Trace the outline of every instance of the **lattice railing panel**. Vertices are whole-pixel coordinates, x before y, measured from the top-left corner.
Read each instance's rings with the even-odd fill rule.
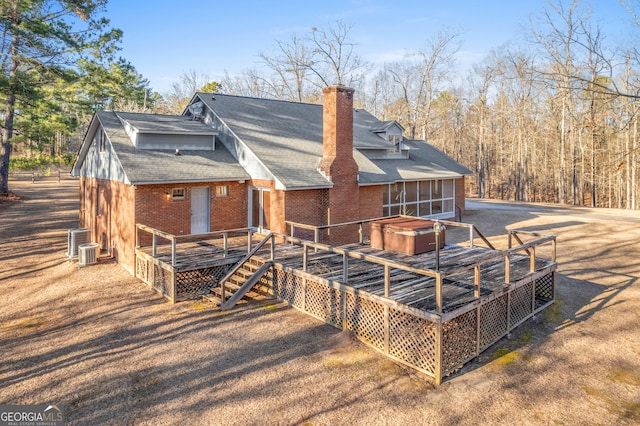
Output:
[[[535,281],[535,288],[536,310],[550,301],[554,300],[554,274],[550,273],[540,278]]]
[[[207,293],[218,284],[219,280],[225,275],[232,265],[222,265],[188,271],[176,272],[176,300],[185,300],[199,297]]]
[[[461,368],[464,363],[477,354],[477,310],[472,310],[442,324],[442,368],[443,376],[448,375]]]
[[[306,286],[305,310],[311,314],[320,318],[331,324],[338,326],[342,326],[341,303],[341,296],[342,292],[319,283],[307,279]]]
[[[136,256],[136,277],[140,279],[146,283],[149,283],[149,279],[148,262],[143,258]]]
[[[173,291],[173,281],[172,272],[164,269],[161,266],[153,264],[153,288],[159,292],[163,295],[168,297],[172,299],[174,298]]]
[[[436,343],[436,329],[435,324],[425,319],[421,318],[390,308],[389,313],[389,354],[413,366],[435,375],[435,363],[436,355],[435,351]]]
[[[274,274],[273,281],[273,287],[274,295],[279,298],[291,304],[294,304],[296,288],[295,287],[295,276],[292,275],[281,270],[277,270]]]
[[[530,282],[518,288],[511,293],[510,306],[511,310],[510,313],[510,328],[519,323],[532,314],[533,282]]]
[[[507,312],[508,306],[506,294],[485,304],[480,307],[480,351],[484,350],[508,332]]]
[[[345,295],[345,302],[346,306],[345,310],[344,327],[352,331],[367,343],[379,349],[384,349],[384,308],[381,304],[347,293]]]

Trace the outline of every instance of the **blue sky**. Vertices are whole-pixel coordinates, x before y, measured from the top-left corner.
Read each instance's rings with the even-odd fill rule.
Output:
[[[350,38],[357,44],[356,51],[364,60],[377,64],[402,59],[403,54],[420,49],[441,30],[459,34],[462,49],[459,58],[462,66],[481,61],[486,54],[510,41],[516,40],[530,25],[530,17],[539,17],[546,4],[545,0],[334,0],[260,1],[236,0],[188,2],[171,0],[155,0],[148,2],[133,0],[109,0],[106,14],[113,27],[124,30],[121,55],[132,63],[141,74],[149,80],[153,89],[163,94],[183,74],[192,69],[217,81],[227,72],[234,74],[253,67],[259,67],[258,54],[273,52],[277,40],[287,41],[294,35],[307,35],[313,26],[325,29],[340,19],[352,27]],[[611,38],[627,37],[635,27],[631,18],[615,0],[582,0],[591,6],[594,18]]]

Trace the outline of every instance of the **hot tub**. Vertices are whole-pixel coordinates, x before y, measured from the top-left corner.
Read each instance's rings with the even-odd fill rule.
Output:
[[[435,234],[433,227],[434,221],[402,217],[393,218],[376,221],[371,223],[371,232],[370,243],[372,247],[392,251],[413,255],[419,254],[434,250],[436,249]],[[439,236],[439,248],[443,248],[445,243],[445,233],[443,228]]]

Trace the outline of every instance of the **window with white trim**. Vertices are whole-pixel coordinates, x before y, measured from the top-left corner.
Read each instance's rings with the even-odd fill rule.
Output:
[[[227,185],[219,185],[215,186],[215,193],[216,197],[227,197],[229,194],[229,190]]]
[[[176,200],[185,199],[186,197],[186,192],[185,188],[172,188],[172,192],[171,195],[172,199]]]
[[[385,186],[383,193],[383,212],[385,216],[404,215],[423,217],[442,218],[455,216],[455,201],[454,197],[455,193],[455,183],[453,179],[445,179],[441,180],[411,181],[393,183]]]

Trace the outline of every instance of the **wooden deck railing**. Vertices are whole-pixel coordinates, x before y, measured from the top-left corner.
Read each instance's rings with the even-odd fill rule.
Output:
[[[504,283],[508,284],[512,282],[512,257],[519,253],[529,257],[529,273],[536,273],[536,248],[546,244],[551,244],[551,262],[556,263],[556,240],[554,235],[544,235],[539,233],[521,230],[508,231],[508,249],[498,251],[477,229],[474,225],[456,222],[438,221],[447,226],[463,227],[469,229],[469,247],[474,248],[473,239],[476,234],[487,246],[487,253],[473,256],[467,263],[459,261],[456,266],[438,267],[434,269],[417,267],[389,259],[363,253],[357,250],[342,248],[277,233],[269,234],[270,237],[262,241],[270,240],[274,244],[276,240],[302,246],[302,271],[307,272],[309,264],[309,251],[328,251],[342,256],[342,270],[341,283],[349,286],[350,259],[357,259],[383,266],[384,295],[388,297],[391,292],[390,279],[392,269],[400,270],[435,279],[435,304],[437,313],[443,314],[443,282],[446,277],[468,273],[473,276],[474,298],[480,298],[484,264],[496,265],[496,259],[504,263]],[[146,232],[152,235],[152,256],[157,257],[160,237],[171,245],[171,266],[175,268],[178,257],[178,244],[217,238],[223,238],[223,256],[228,254],[228,240],[233,235],[246,235],[247,243],[246,252],[250,254],[257,253],[262,247],[252,247],[252,230],[248,228],[235,229],[208,233],[176,236],[142,224],[137,224],[137,246],[140,246],[140,232]],[[322,228],[288,222],[293,228],[318,229]],[[273,246],[268,257],[275,262]],[[348,223],[364,225],[367,221]],[[529,241],[522,240],[525,236],[533,239]],[[439,265],[439,259],[435,259],[435,264]],[[436,250],[435,257],[440,255]]]
[[[342,284],[349,285],[349,259],[358,259],[384,266],[384,293],[387,298],[390,293],[390,272],[392,268],[434,278],[436,291],[435,300],[437,313],[443,313],[443,282],[446,277],[473,270],[474,280],[474,297],[479,298],[481,293],[482,269],[485,264],[495,264],[497,260],[504,261],[504,282],[508,284],[511,282],[511,271],[512,255],[522,252],[529,256],[529,273],[536,273],[536,247],[549,243],[553,246],[551,260],[555,264],[555,250],[556,240],[554,235],[545,235],[519,230],[509,231],[509,247],[505,250],[496,250],[487,240],[482,237],[490,246],[487,253],[481,256],[475,257],[473,261],[444,269],[418,268],[392,260],[362,253],[356,250],[351,250],[283,235],[279,235],[285,242],[303,246],[302,263],[302,271],[307,272],[308,267],[309,251],[330,251],[343,256]],[[531,241],[524,242],[518,237],[524,233],[537,238]],[[473,225],[463,224],[452,222],[456,225],[469,227],[470,231],[477,231]],[[520,244],[516,246],[511,245],[513,240],[517,240]],[[440,263],[436,259],[436,264]]]
[[[171,245],[171,265],[175,268],[178,257],[178,251],[177,246],[181,243],[195,242],[219,238],[221,237],[223,241],[223,254],[228,256],[229,246],[229,238],[233,236],[242,236],[246,235],[247,243],[247,253],[252,250],[252,238],[253,230],[249,228],[242,228],[198,234],[178,235],[174,235],[143,224],[136,224],[136,248],[141,248],[141,231],[151,234],[152,238],[152,257],[158,256],[158,248],[160,245],[159,237],[165,240]]]
[[[327,225],[312,225],[289,221],[284,222],[289,226],[290,231],[289,235],[295,238],[295,233],[296,229],[303,229],[313,231],[314,237],[314,242],[319,243],[320,230],[328,230],[351,225],[359,225],[359,242],[364,243],[366,239],[365,236],[365,224],[367,224],[384,219],[397,218],[401,217],[405,218],[418,220],[422,218],[411,216],[396,215],[398,216],[393,216],[367,219],[358,221],[349,222]],[[469,239],[468,243],[470,247],[474,247],[474,243],[475,235],[483,241],[489,249],[494,249],[494,247],[482,233],[472,224],[443,220],[432,220],[446,226],[465,228],[469,229]]]

